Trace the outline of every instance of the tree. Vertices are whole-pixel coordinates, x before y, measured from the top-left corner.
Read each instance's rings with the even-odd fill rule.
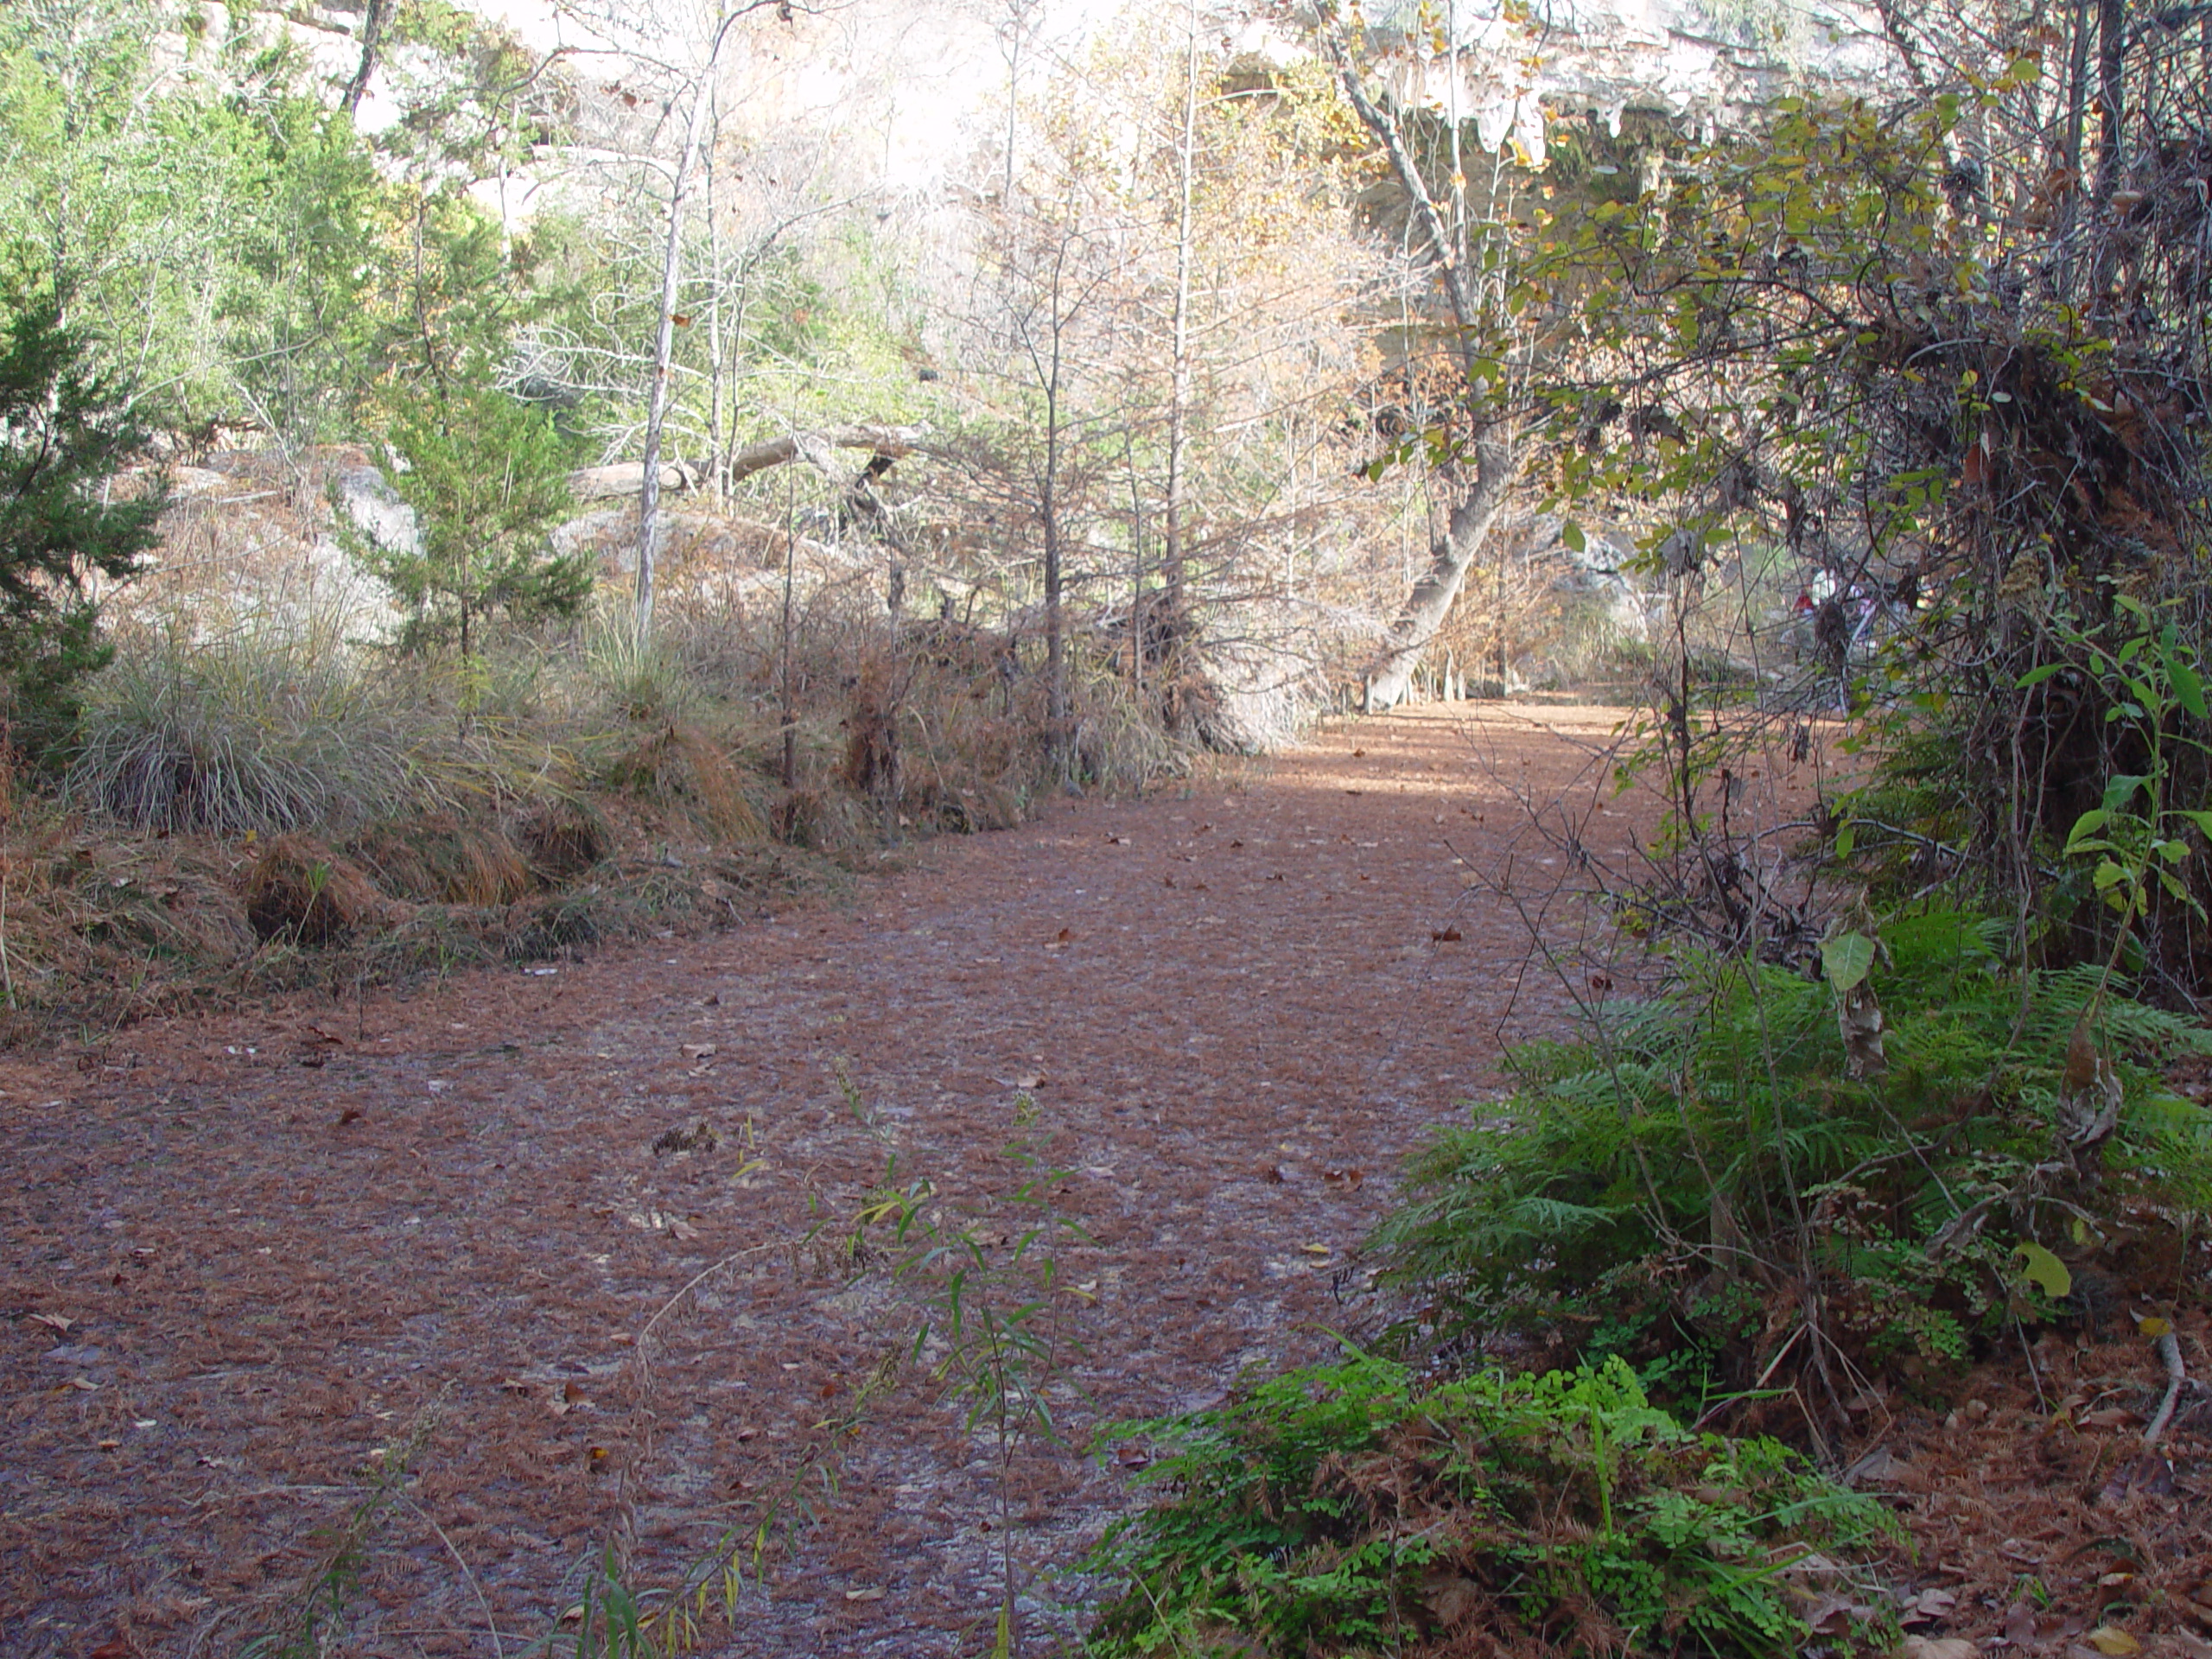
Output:
[[[1509,362],[1515,354],[1516,287],[1504,280],[1512,269],[1512,246],[1499,185],[1504,170],[1493,166],[1486,215],[1478,219],[1468,212],[1468,181],[1457,120],[1445,132],[1450,171],[1448,187],[1440,194],[1424,175],[1400,112],[1386,110],[1367,84],[1350,40],[1332,13],[1325,15],[1319,38],[1360,122],[1381,148],[1408,213],[1410,249],[1433,278],[1446,306],[1446,354],[1459,381],[1449,422],[1424,434],[1412,450],[1426,459],[1446,500],[1442,531],[1433,537],[1428,569],[1417,579],[1366,678],[1366,704],[1384,710],[1404,698],[1423,652],[1443,625],[1518,479],[1522,461],[1519,416],[1508,402]]]
[[[34,754],[47,751],[66,734],[75,709],[71,691],[77,682],[105,664],[112,650],[99,638],[96,581],[126,581],[156,541],[155,524],[166,503],[158,488],[124,501],[109,500],[105,486],[143,443],[144,435],[129,417],[126,391],[88,370],[92,346],[85,334],[62,326],[60,303],[48,297],[13,307],[0,362],[0,675],[4,675],[9,736]]]
[[[347,536],[356,556],[388,587],[408,615],[400,643],[411,651],[452,640],[465,658],[477,647],[482,619],[497,613],[522,622],[577,614],[592,591],[593,572],[586,555],[553,553],[549,531],[568,515],[572,501],[568,479],[573,456],[549,415],[499,390],[480,366],[417,388],[392,425],[389,442],[406,464],[395,486],[416,515],[418,542],[414,547],[388,548],[355,530]]]

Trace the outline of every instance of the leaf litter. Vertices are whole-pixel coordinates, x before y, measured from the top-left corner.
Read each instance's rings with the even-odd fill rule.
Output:
[[[1319,1359],[1359,1315],[1339,1300],[1348,1249],[1389,1204],[1396,1160],[1459,1102],[1490,1092],[1499,1041],[1562,1032],[1574,998],[1530,973],[1522,924],[1462,875],[1509,843],[1521,814],[1506,788],[1465,771],[1461,724],[1433,710],[1328,734],[1264,774],[1195,784],[1203,802],[1058,804],[1042,823],[926,848],[910,874],[657,957],[621,950],[547,973],[483,973],[334,1011],[327,994],[137,1027],[79,1054],[0,1056],[0,1128],[15,1179],[0,1196],[14,1339],[0,1358],[12,1472],[0,1580],[23,1657],[226,1651],[282,1622],[391,1449],[423,1425],[401,1509],[363,1559],[349,1616],[361,1652],[482,1652],[486,1611],[512,1651],[547,1630],[613,1537],[626,1541],[632,1585],[667,1584],[824,1452],[826,1414],[913,1331],[888,1287],[833,1248],[895,1160],[1003,1255],[1017,1133],[1072,1179],[1052,1199],[1083,1230],[1056,1249],[1072,1347],[1053,1410],[1070,1443],[1016,1458],[1005,1495],[1033,1628],[1073,1630],[1084,1586],[1055,1576],[1125,1505],[1143,1447],[1080,1454],[1096,1424],[1217,1401],[1243,1371]],[[1892,1402],[1848,1452],[1912,1532],[1892,1568],[1910,1659],[1975,1659],[1993,1642],[2069,1659],[2212,1659],[2205,1395],[2190,1389],[2147,1469],[2139,1444],[2160,1379],[2139,1334],[2044,1344],[2033,1385],[2016,1358],[1966,1379],[1973,1414]],[[747,1600],[745,1652],[950,1655],[988,1643],[1001,1497],[960,1414],[913,1375],[874,1398],[838,1456],[837,1480]],[[1564,792],[1618,717],[1609,710],[1543,710],[1484,732],[1506,774]],[[61,1385],[42,1358],[58,1335],[99,1356]],[[2201,1315],[2174,1333],[2196,1376],[2212,1375]],[[1828,1623],[1863,1589],[1808,1586]],[[1209,891],[1205,914],[1182,903],[1170,861]],[[1590,834],[1629,837],[1630,816],[1608,810]],[[881,1109],[845,1106],[841,1076]]]

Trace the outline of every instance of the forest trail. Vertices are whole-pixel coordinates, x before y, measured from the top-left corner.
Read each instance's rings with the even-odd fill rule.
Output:
[[[9,1482],[0,1542],[10,1650],[25,1655],[228,1654],[277,1620],[319,1568],[381,1457],[422,1427],[404,1499],[382,1511],[348,1603],[352,1655],[484,1654],[532,1638],[607,1537],[627,1536],[638,1587],[664,1584],[794,1474],[928,1309],[874,1256],[856,1276],[838,1251],[890,1159],[1002,1261],[1027,1224],[1016,1138],[1059,1171],[1052,1209],[1084,1230],[1053,1244],[1065,1370],[1046,1392],[1072,1446],[1022,1449],[1006,1489],[1031,1630],[1048,1634],[1080,1587],[1033,1569],[1071,1561],[1126,1497],[1122,1471],[1080,1454],[1096,1424],[1211,1401],[1245,1368],[1316,1357],[1368,1309],[1341,1303],[1351,1250],[1387,1205],[1400,1156],[1458,1101],[1488,1091],[1500,1039],[1560,1028],[1567,999],[1529,952],[1524,920],[1467,877],[1510,855],[1549,883],[1516,796],[1594,798],[1614,711],[1462,705],[1338,726],[1268,766],[1141,802],[1059,801],[1020,830],[932,842],[902,873],[718,935],[339,1004],[315,998],[131,1029],[81,1054],[1,1062]],[[708,1652],[948,1654],[988,1648],[1001,1507],[993,1455],[918,1365],[868,1400],[810,1528],[772,1553],[769,1592],[748,1592],[736,1631],[709,1625]],[[656,1152],[655,1141],[705,1122],[719,1145]]]

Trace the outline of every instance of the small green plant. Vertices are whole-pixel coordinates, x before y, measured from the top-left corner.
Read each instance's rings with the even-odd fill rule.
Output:
[[[376,1449],[361,1472],[363,1492],[331,1534],[321,1563],[282,1630],[255,1637],[238,1649],[238,1659],[317,1659],[342,1647],[349,1612],[375,1537],[389,1510],[405,1500],[405,1489],[414,1463],[436,1427],[435,1409],[421,1415],[404,1442]]]
[[[164,831],[270,835],[398,813],[436,798],[428,766],[428,720],[365,668],[343,637],[342,617],[332,609],[294,617],[251,617],[213,636],[129,637],[113,663],[86,686],[74,755],[65,778],[68,797],[137,827]]]
[[[1154,1509],[1117,1524],[1086,1565],[1118,1583],[1088,1643],[1098,1659],[1154,1654],[1395,1652],[1464,1631],[1586,1651],[1758,1656],[1794,1653],[1807,1633],[1779,1583],[1792,1562],[1816,1548],[1836,1561],[1883,1538],[1886,1519],[1872,1502],[1826,1484],[1777,1443],[1695,1434],[1653,1406],[1624,1361],[1531,1376],[1491,1369],[1442,1382],[1380,1357],[1356,1354],[1247,1387],[1216,1410],[1120,1427],[1116,1438],[1148,1440],[1164,1452],[1142,1478],[1173,1493]]]
[[[2178,746],[2206,750],[2204,741],[2176,728],[2183,714],[2201,723],[2208,718],[2204,683],[2177,625],[2132,594],[2116,594],[2113,603],[2137,629],[2111,651],[2088,635],[2072,637],[2106,693],[2105,722],[2131,736],[2143,757],[2141,772],[2117,773],[2106,781],[2100,805],[2079,815],[2069,831],[2063,851],[2069,859],[2093,859],[2092,887],[2119,915],[2120,925],[2112,959],[2116,963],[2131,925],[2147,912],[2158,890],[2202,919],[2206,907],[2183,880],[2193,852],[2183,832],[2192,827],[2202,836],[2212,838],[2212,810],[2177,806],[2169,799],[2172,752]],[[2024,690],[2052,678],[2068,666],[2061,662],[2037,668],[2019,681]]]
[[[145,435],[130,414],[125,389],[105,383],[92,372],[91,340],[63,322],[63,297],[20,301],[0,294],[0,708],[12,747],[41,758],[69,732],[79,682],[106,663],[111,649],[99,637],[93,584],[129,579],[157,541],[156,525],[167,500],[159,487],[112,499],[108,488],[114,474],[141,448]]]
[[[964,1431],[988,1440],[994,1465],[1001,1585],[993,1652],[1009,1656],[1021,1651],[1018,1574],[1013,1554],[1013,1468],[1026,1445],[1062,1443],[1050,1395],[1075,1344],[1061,1322],[1067,1297],[1052,1250],[1062,1238],[1083,1236],[1077,1223],[1055,1212],[1051,1196],[1067,1172],[1050,1167],[1036,1147],[1041,1117],[1035,1098],[1025,1090],[1015,1096],[1014,1136],[1005,1153],[1028,1172],[1006,1199],[1018,1218],[1003,1221],[950,1214],[927,1179],[897,1185],[895,1158],[876,1194],[863,1210],[860,1225],[881,1231],[896,1281],[921,1287],[922,1315],[909,1351],[961,1413]]]

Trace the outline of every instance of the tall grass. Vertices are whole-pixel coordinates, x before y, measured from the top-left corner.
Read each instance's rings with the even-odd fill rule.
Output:
[[[140,829],[174,832],[274,834],[351,824],[397,812],[438,793],[417,759],[428,734],[426,712],[402,698],[388,677],[376,674],[343,636],[338,613],[324,610],[280,619],[251,617],[206,639],[175,632],[124,639],[115,659],[88,687],[75,755],[65,778],[67,798]]]

